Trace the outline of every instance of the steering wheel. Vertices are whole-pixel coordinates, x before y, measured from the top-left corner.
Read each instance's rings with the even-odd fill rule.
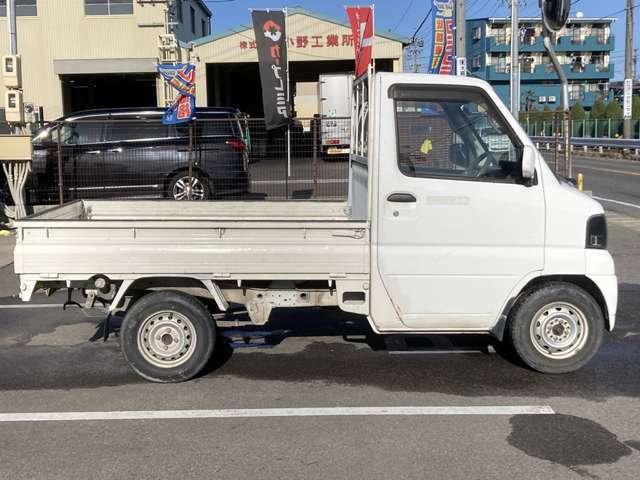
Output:
[[[482,167],[478,168],[474,175],[477,177],[483,177],[489,172],[492,167],[498,167],[499,164],[493,155],[491,155],[487,152],[483,152],[478,158],[478,162],[475,164],[477,165],[485,159],[488,158],[488,161]]]

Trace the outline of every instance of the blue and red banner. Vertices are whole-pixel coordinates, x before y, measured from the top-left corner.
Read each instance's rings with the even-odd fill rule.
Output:
[[[433,0],[433,34],[431,54],[430,56],[429,73],[438,74],[455,74],[455,25],[456,21],[454,0]]]
[[[162,65],[158,64],[156,68],[164,80],[172,86],[178,93],[175,100],[167,109],[163,116],[162,123],[165,125],[172,125],[192,121],[195,117],[195,99],[196,93],[195,70],[195,66],[190,64]]]

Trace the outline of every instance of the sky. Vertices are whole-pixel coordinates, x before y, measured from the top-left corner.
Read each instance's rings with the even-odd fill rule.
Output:
[[[250,8],[278,8],[299,6],[329,16],[347,21],[343,6],[349,4],[358,5],[375,4],[375,22],[377,31],[391,31],[397,34],[409,37],[413,34],[431,6],[431,0],[378,0],[374,2],[360,1],[351,3],[347,0],[294,0],[290,3],[276,0],[204,0],[213,13],[212,33],[216,34],[241,25],[250,25]],[[626,0],[572,0],[571,17],[581,11],[585,17],[614,17],[615,52],[611,55],[611,60],[615,65],[615,79],[622,78],[624,66],[625,12]],[[510,16],[510,9],[507,9],[505,0],[466,0],[467,18],[498,17]],[[520,16],[540,16],[538,0],[521,0]],[[635,32],[634,47],[639,49],[638,53],[640,57],[640,0],[634,0],[634,5],[638,7],[634,12],[634,28]],[[427,21],[417,36],[425,37],[425,47],[420,60],[426,63],[430,45],[429,39],[433,28]]]

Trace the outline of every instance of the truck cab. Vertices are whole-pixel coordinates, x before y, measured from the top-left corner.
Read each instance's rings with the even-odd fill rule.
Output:
[[[376,75],[373,88],[372,163],[366,171],[357,163],[358,174],[373,177],[369,209],[371,221],[371,313],[379,330],[452,331],[488,331],[517,337],[523,356],[528,351],[540,354],[528,364],[544,371],[547,365],[562,365],[561,370],[575,364],[576,357],[598,342],[598,325],[590,329],[588,315],[595,315],[611,329],[615,323],[617,284],[612,257],[606,250],[606,225],[601,205],[552,172],[520,126],[487,83],[473,78],[381,73]],[[529,310],[524,334],[509,319],[523,311],[524,302]]]

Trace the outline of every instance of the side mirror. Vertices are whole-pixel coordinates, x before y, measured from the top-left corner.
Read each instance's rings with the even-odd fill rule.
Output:
[[[525,145],[523,149],[522,160],[522,177],[525,179],[530,179],[534,178],[535,172],[535,163],[537,154],[536,150],[533,146],[529,145]]]

